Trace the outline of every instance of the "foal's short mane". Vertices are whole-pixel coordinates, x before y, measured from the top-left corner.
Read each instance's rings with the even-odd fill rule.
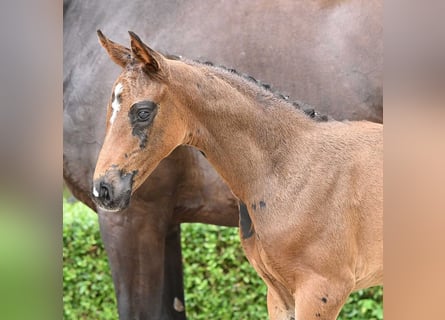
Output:
[[[273,94],[274,96],[283,100],[295,107],[298,110],[302,110],[307,116],[315,121],[320,122],[326,122],[332,119],[326,115],[321,114],[314,109],[311,105],[305,103],[298,100],[289,100],[289,96],[285,95],[278,91],[273,89],[271,85],[256,79],[252,76],[242,73],[238,72],[236,69],[227,67],[222,65],[216,65],[209,61],[191,60],[195,63],[209,66],[229,72],[244,79]],[[165,57],[172,60],[179,60],[185,62],[188,60],[184,60],[181,56],[166,54]]]

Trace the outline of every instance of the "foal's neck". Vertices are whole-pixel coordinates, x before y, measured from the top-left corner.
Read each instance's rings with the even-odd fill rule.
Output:
[[[208,159],[240,199],[247,200],[254,195],[263,192],[266,185],[270,185],[274,179],[287,173],[289,160],[298,158],[298,154],[304,147],[304,142],[316,124],[301,111],[258,86],[238,76],[217,68],[200,65],[177,65],[181,68],[177,75],[172,76],[172,88],[186,110],[189,132],[185,142],[202,150]]]

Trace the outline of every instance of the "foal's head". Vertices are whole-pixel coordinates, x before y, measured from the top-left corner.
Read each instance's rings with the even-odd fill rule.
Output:
[[[93,190],[93,198],[97,205],[110,211],[122,210],[128,206],[132,192],[140,186],[161,160],[183,142],[186,132],[183,118],[176,107],[176,99],[170,94],[168,86],[169,76],[169,68],[168,59],[148,47],[134,33],[130,32],[131,48],[127,48],[111,41],[98,31],[99,41],[113,61],[124,69],[114,84],[107,111],[107,129],[104,143],[99,155],[94,175]]]

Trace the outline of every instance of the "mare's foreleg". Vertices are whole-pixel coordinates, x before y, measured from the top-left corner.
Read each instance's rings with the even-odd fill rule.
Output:
[[[180,236],[179,227],[160,227],[159,221],[160,217],[159,212],[146,206],[142,209],[134,209],[132,205],[130,208],[119,213],[99,212],[99,219],[101,234],[109,260],[118,304],[119,318],[123,320],[128,319],[166,319],[170,320],[185,319],[185,313],[177,306],[181,304],[176,301],[176,311],[174,304],[175,298],[183,302],[182,264],[181,259]]]

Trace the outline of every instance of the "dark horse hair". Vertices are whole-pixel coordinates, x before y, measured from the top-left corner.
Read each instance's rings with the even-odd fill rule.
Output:
[[[296,109],[301,110],[310,118],[318,122],[326,122],[332,119],[326,115],[321,114],[314,109],[311,105],[305,103],[298,100],[288,100],[291,98],[289,96],[285,95],[278,91],[273,89],[271,85],[262,81],[258,80],[252,76],[242,73],[238,72],[236,69],[227,67],[222,65],[216,65],[210,61],[205,61],[193,60],[193,62],[206,65],[225,70],[236,75],[245,79],[250,82],[255,84],[271,93],[276,97],[286,101],[292,104]],[[165,57],[172,60],[183,60],[181,56],[169,54],[164,54]]]

